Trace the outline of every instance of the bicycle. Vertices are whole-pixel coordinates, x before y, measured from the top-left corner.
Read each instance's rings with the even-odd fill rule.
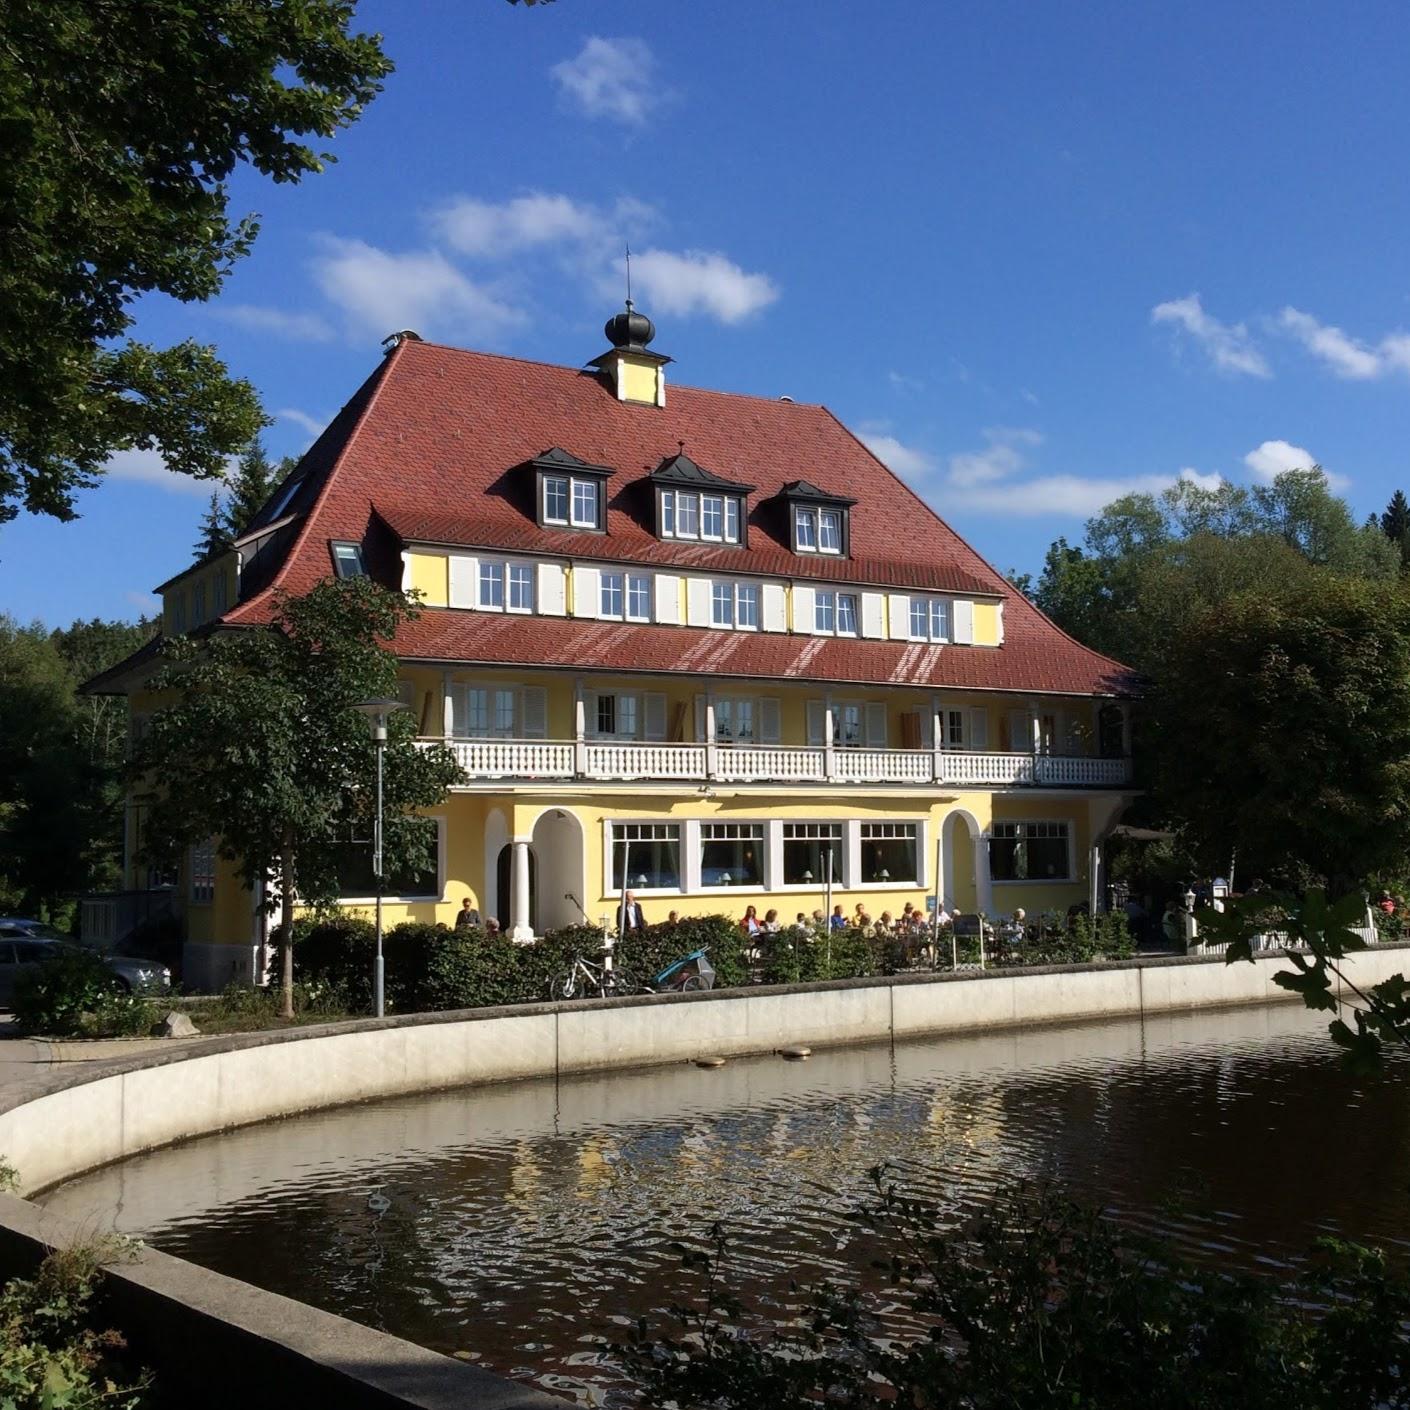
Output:
[[[598,998],[619,997],[640,993],[641,989],[629,973],[618,968],[609,969],[603,964],[595,964],[580,954],[575,954],[568,968],[552,978],[548,985],[549,1000],[569,1000],[581,997],[594,997]]]

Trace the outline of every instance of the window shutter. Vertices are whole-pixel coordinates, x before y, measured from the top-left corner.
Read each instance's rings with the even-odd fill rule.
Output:
[[[694,699],[695,711],[695,733],[696,741],[702,743],[706,742],[707,734],[706,695],[702,694],[697,694]]]
[[[464,555],[452,555],[449,560],[449,605],[458,608],[475,608],[478,600],[478,558]]]
[[[889,639],[894,640],[911,640],[910,617],[910,594],[890,593],[888,597],[889,625]]]
[[[1008,747],[1010,752],[1031,752],[1033,747],[1032,718],[1028,710],[1011,710],[1007,712],[1008,732]]]
[[[876,592],[862,592],[861,597],[861,633],[862,637],[878,639],[884,637],[883,622],[883,594]]]
[[[588,689],[583,692],[584,708],[584,732],[585,738],[598,738],[598,691]]]
[[[521,692],[522,710],[522,738],[545,738],[547,733],[546,708],[546,687],[525,687]]]
[[[952,641],[958,644],[973,644],[974,637],[973,624],[973,602],[968,600],[953,600],[951,606],[951,622]]]
[[[792,628],[795,633],[811,634],[815,632],[815,591],[810,585],[796,584],[792,588],[793,604],[793,613]]]
[[[600,580],[601,574],[599,568],[576,563],[573,568],[573,616],[581,618],[595,618],[599,616],[600,600]]]
[[[968,735],[965,743],[969,749],[975,751],[984,751],[988,749],[988,711],[981,708],[971,708],[968,713]]]
[[[919,743],[918,747],[929,750],[934,748],[934,712],[928,705],[915,713],[918,720]]]
[[[762,629],[769,632],[785,632],[787,628],[787,612],[786,589],[782,583],[765,583],[762,587],[761,597],[762,611],[761,615]]]
[[[566,575],[563,565],[555,563],[538,563],[537,568],[537,607],[540,614],[561,616],[566,614]]]
[[[887,718],[887,708],[884,703],[868,702],[865,707],[865,726],[867,746],[873,748],[886,748],[888,743]]]
[[[656,573],[655,586],[655,608],[657,621],[664,624],[681,624],[680,577],[673,573]]]
[[[711,621],[711,583],[709,579],[699,578],[687,578],[687,596],[688,624],[692,626],[709,626]]]
[[[781,740],[781,703],[778,697],[764,697],[759,700],[760,742],[764,744],[778,745]]]
[[[825,702],[821,700],[808,700],[807,705],[807,722],[808,742],[810,746],[819,746],[825,744]]]
[[[648,692],[643,695],[644,735],[645,740],[664,740],[666,736],[666,697],[664,693]]]

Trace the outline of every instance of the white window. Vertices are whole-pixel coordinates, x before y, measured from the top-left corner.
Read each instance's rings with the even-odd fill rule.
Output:
[[[532,565],[526,564],[510,564],[507,568],[508,600],[508,610],[519,612],[532,612],[534,608],[534,575]]]
[[[455,702],[455,735],[468,738],[538,738],[545,734],[546,693],[543,687],[516,687],[509,684],[461,687]]]
[[[569,516],[569,479],[563,476],[545,475],[542,480],[543,494],[542,518],[546,524],[567,524]]]
[[[598,694],[596,701],[596,735],[629,739],[638,737],[639,703],[637,695],[627,693]]]
[[[797,552],[841,555],[843,549],[843,515],[841,510],[799,506],[794,507],[794,543]]]
[[[842,823],[799,822],[783,824],[783,884],[804,886],[821,885],[830,880],[839,887],[843,885],[842,868],[844,853]]]
[[[680,825],[655,823],[611,823],[609,829],[610,865],[608,869],[609,890],[616,895],[624,888],[638,890],[679,890],[681,886],[680,855]]]
[[[746,630],[757,630],[759,623],[759,588],[757,584],[737,583],[726,581],[712,581],[711,586],[711,624],[720,627],[735,627]]]
[[[667,489],[660,492],[660,531],[663,538],[685,539],[732,543],[740,542],[741,506],[739,496]]]
[[[215,850],[213,838],[190,846],[189,853],[189,870],[190,900],[196,904],[208,904],[213,901],[215,885]]]
[[[544,524],[596,529],[601,527],[601,486],[597,480],[560,475],[543,475],[542,480],[542,520]]]
[[[652,579],[649,575],[637,574],[627,574],[626,615],[629,620],[640,621],[650,621],[652,617]]]
[[[366,575],[360,544],[343,542],[332,544],[331,548],[336,575],[341,578],[359,577]]]
[[[619,572],[603,572],[600,581],[600,606],[599,615],[603,618],[621,619],[624,614],[625,588],[625,575]]]
[[[595,481],[574,478],[572,482],[572,525],[576,527],[584,527],[596,529],[599,525],[599,505],[600,485]]]
[[[764,883],[763,860],[764,827],[762,823],[701,823],[700,828],[700,880],[702,887],[739,887],[762,889]]]
[[[918,825],[914,823],[864,822],[861,826],[861,879],[863,884],[919,884],[919,868]]]
[[[717,741],[729,743],[751,744],[756,741],[755,722],[755,700],[748,697],[736,697],[720,696],[714,702],[716,735]]]
[[[491,560],[482,560],[479,565],[479,579],[478,604],[481,609],[502,610],[504,605],[504,563]]]
[[[815,595],[815,632],[822,634],[857,635],[857,600],[855,594],[839,593],[832,590],[819,590]]]
[[[950,605],[947,599],[912,596],[910,603],[910,635],[913,640],[946,641],[950,640]]]
[[[864,710],[862,704],[857,702],[844,702],[834,707],[834,741],[839,747],[859,748],[865,743]]]
[[[996,822],[992,825],[989,846],[991,875],[994,881],[1061,881],[1071,879],[1070,827],[1067,822],[1046,821],[1042,822]]]

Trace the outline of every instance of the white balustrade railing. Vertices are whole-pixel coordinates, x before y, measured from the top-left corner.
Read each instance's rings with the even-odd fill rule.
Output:
[[[716,776],[722,782],[826,782],[826,750],[819,748],[752,746],[733,746],[717,750]]]
[[[834,752],[834,774],[837,781],[868,783],[929,783],[933,781],[933,754],[929,751],[845,748]]]
[[[445,742],[470,780],[549,780],[579,778],[602,781],[660,780],[665,781],[747,783],[833,783],[1008,787],[1027,786],[1115,787],[1130,782],[1129,760],[997,752],[943,751],[938,757],[930,750],[833,748],[720,744],[712,750],[701,744],[585,740],[580,742],[507,739],[453,739]]]
[[[614,780],[703,780],[706,776],[706,748],[702,745],[662,743],[625,743],[590,741],[585,744],[586,776],[593,779]]]
[[[1034,756],[1026,753],[1004,753],[948,751],[942,754],[943,783],[955,785],[969,784],[1006,786],[1033,783]]]
[[[536,740],[475,739],[447,741],[461,767],[470,778],[553,779],[574,777],[574,746],[570,743]]]

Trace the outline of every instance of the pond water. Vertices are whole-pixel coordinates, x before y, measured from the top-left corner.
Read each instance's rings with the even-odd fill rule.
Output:
[[[789,1280],[816,1281],[866,1264],[843,1210],[867,1190],[866,1170],[882,1159],[902,1166],[910,1183],[961,1212],[1003,1180],[1037,1177],[1104,1203],[1130,1224],[1167,1234],[1196,1256],[1277,1269],[1327,1231],[1404,1248],[1410,1232],[1407,1095],[1403,1072],[1373,1082],[1344,1075],[1321,1020],[1293,1004],[1277,1006],[831,1051],[801,1063],[759,1057],[709,1072],[691,1066],[452,1092],[345,1108],[204,1139],[130,1160],[52,1190],[43,1203],[94,1228],[113,1227],[183,1257],[445,1352],[470,1352],[481,1364],[595,1405],[629,1400],[621,1375],[593,1349],[634,1319],[689,1293],[672,1246],[722,1220],[733,1236],[736,1285],[787,1306]]]

